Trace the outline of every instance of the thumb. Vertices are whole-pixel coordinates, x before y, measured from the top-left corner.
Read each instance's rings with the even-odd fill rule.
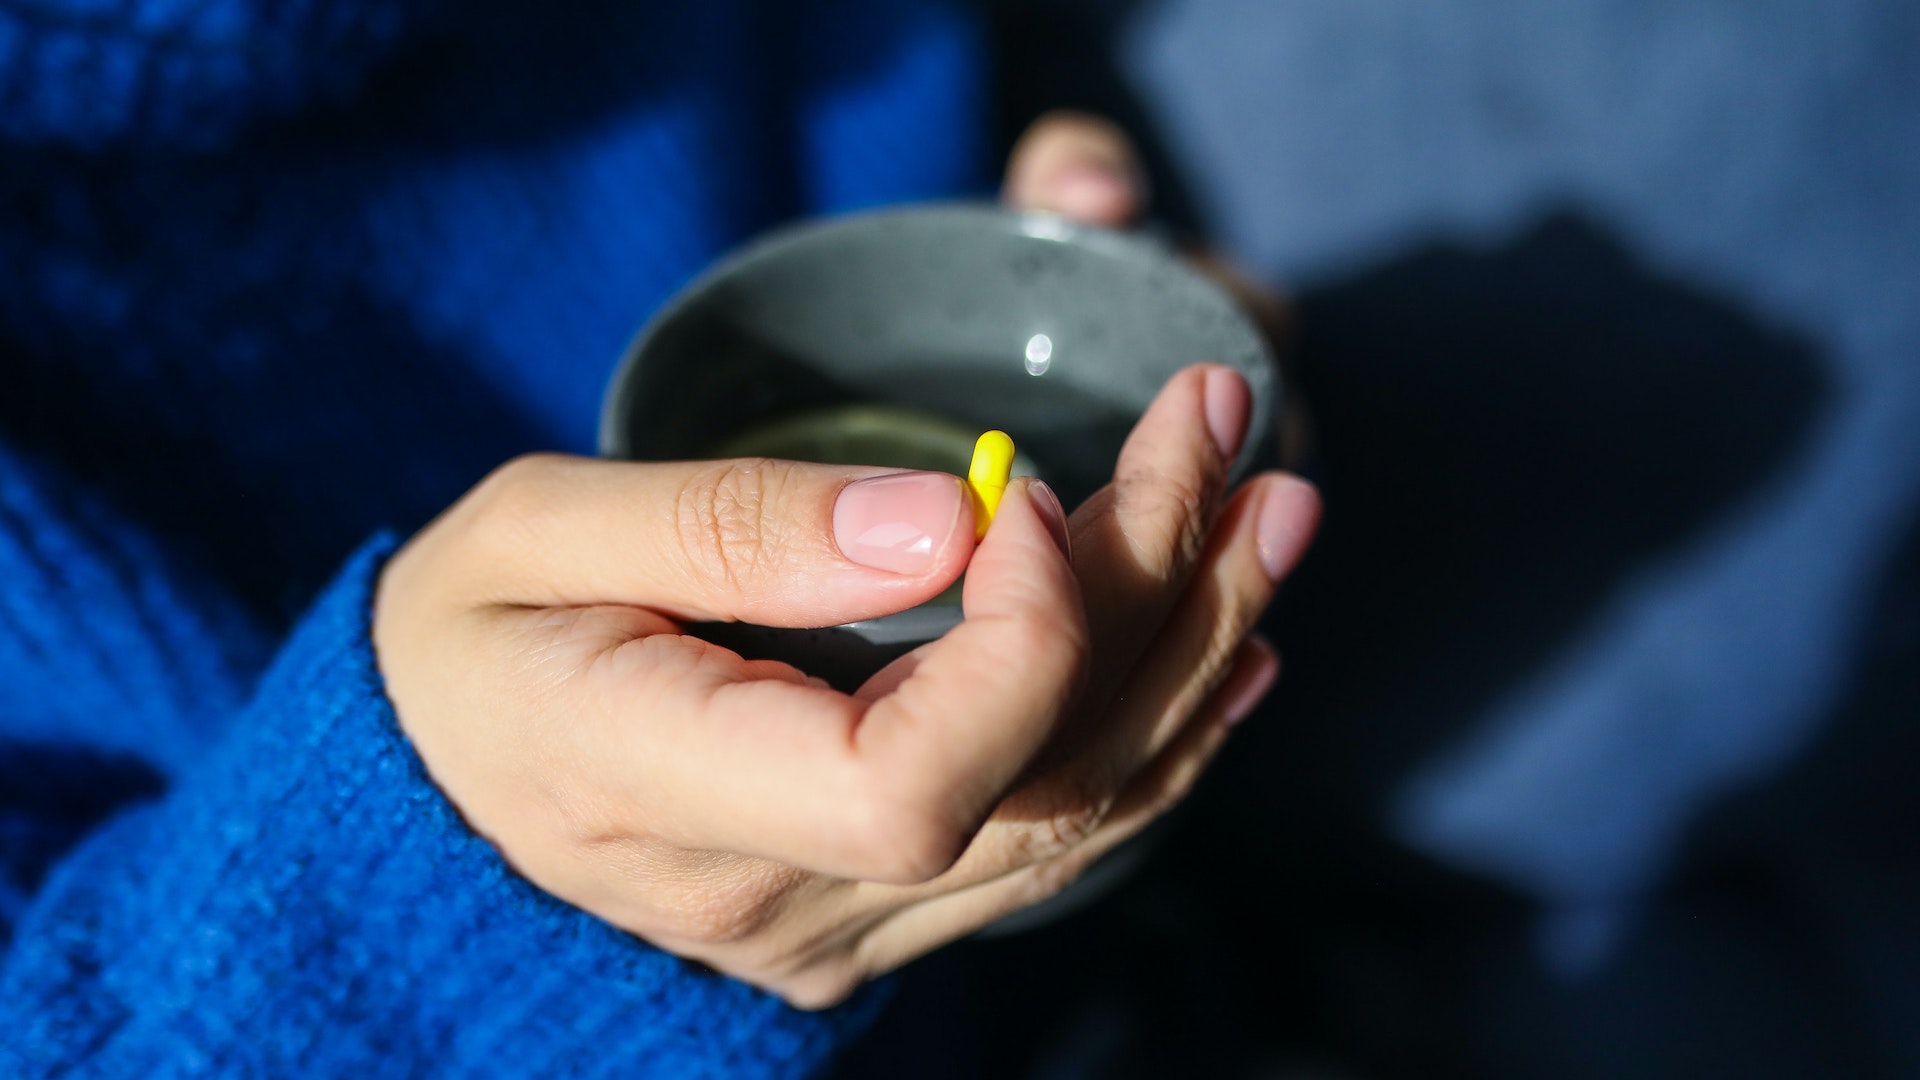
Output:
[[[486,603],[565,608],[602,604],[643,607],[682,621],[744,620],[772,626],[826,626],[889,614],[931,599],[958,578],[974,552],[972,508],[961,479],[951,474],[823,465],[768,459],[633,464],[541,454],[503,466],[459,511],[474,514],[473,558],[485,560]]]
[[[1003,201],[1017,208],[1050,210],[1083,222],[1118,228],[1131,223],[1146,206],[1146,184],[1133,144],[1123,130],[1103,117],[1058,110],[1035,121],[1019,139],[1009,158],[1002,194]]]

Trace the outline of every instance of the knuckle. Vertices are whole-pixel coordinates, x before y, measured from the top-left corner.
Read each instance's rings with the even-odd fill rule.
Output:
[[[1084,609],[1080,604],[1044,609],[1040,618],[1029,623],[1022,656],[1044,655],[1047,649],[1058,650],[1063,661],[1082,671],[1091,663],[1093,647]]]
[[[995,635],[976,646],[983,650],[983,662],[998,662],[1008,671],[1028,670],[1037,664],[1046,666],[1067,665],[1077,670],[1083,669],[1090,663],[1093,647],[1084,595],[1075,594],[1068,602],[1025,603],[1016,614],[998,620]]]
[[[1189,698],[1187,713],[1193,711],[1224,682],[1231,672],[1244,632],[1235,613],[1228,611],[1216,619],[1198,648],[1191,668],[1185,693]]]
[[[493,509],[516,508],[531,503],[536,504],[545,503],[544,494],[555,474],[566,460],[561,454],[536,453],[518,456],[498,466],[475,487],[475,498]]]
[[[1222,609],[1204,633],[1204,640],[1196,642],[1185,685],[1180,692],[1181,711],[1184,716],[1191,716],[1213,697],[1232,676],[1262,606],[1229,592],[1222,602]]]
[[[680,556],[689,575],[697,580],[720,581],[739,589],[777,562],[790,541],[767,511],[787,477],[790,465],[771,459],[753,458],[724,461],[693,472],[682,486],[675,501],[675,536]]]
[[[1037,862],[1055,859],[1075,849],[1092,836],[1104,818],[1104,807],[1083,806],[1054,813],[1036,823],[1029,832],[1029,856]]]
[[[571,459],[559,454],[537,453],[513,458],[493,470],[467,496],[462,507],[474,530],[473,534],[488,558],[509,559],[540,542],[539,538],[552,528],[557,508],[553,493]]]
[[[1062,670],[1070,672],[1072,687],[1077,690],[1091,668],[1093,646],[1085,618],[1076,610],[1048,608],[1028,612],[1022,618],[1006,620],[993,643],[994,657],[1007,671],[1030,670]]]
[[[1110,812],[1112,799],[1104,797],[1088,797],[1077,793],[1067,795],[1052,803],[1052,809],[1020,824],[1013,832],[1013,858],[1023,863],[1051,862],[1077,849],[1096,833]]]
[[[1130,525],[1125,531],[1136,561],[1149,573],[1162,580],[1170,580],[1198,560],[1205,541],[1213,499],[1212,484],[1205,478],[1137,465],[1116,476],[1115,490],[1118,514]]]
[[[953,866],[964,849],[964,839],[959,830],[943,825],[927,824],[905,831],[893,845],[893,857],[890,863],[883,862],[883,868],[890,870],[889,879],[895,883],[916,884],[932,880]]]
[[[537,511],[545,504],[549,482],[560,466],[560,456],[550,454],[529,454],[514,458],[498,466],[475,487],[468,499],[489,516],[515,516],[519,513]]]
[[[919,804],[893,797],[868,797],[861,815],[857,859],[868,879],[889,884],[918,884],[934,879],[953,866],[962,853],[969,838],[963,830]]]

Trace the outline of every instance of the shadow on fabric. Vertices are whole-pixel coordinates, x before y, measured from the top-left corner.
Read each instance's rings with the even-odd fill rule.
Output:
[[[1526,1017],[1499,1034],[1477,1032],[1481,1075],[1585,1078],[1695,1075],[1910,1077],[1920,1071],[1920,1031],[1911,1020],[1920,1006],[1920,865],[1914,854],[1913,823],[1920,820],[1920,794],[1912,780],[1920,749],[1920,519],[1915,519],[1874,593],[1878,600],[1857,644],[1851,689],[1837,699],[1821,736],[1790,768],[1725,799],[1690,830],[1677,873],[1626,948],[1596,979],[1576,987],[1549,985],[1525,958],[1520,940],[1482,956],[1467,989],[1478,1017]]]
[[[1153,868],[1086,914],[1021,938],[968,943],[920,963],[875,1039],[847,1064],[847,1075],[1092,1077],[1474,1075],[1480,1066],[1462,1002],[1486,957],[1524,946],[1528,912],[1523,899],[1399,849],[1379,825],[1387,800],[1410,768],[1463,732],[1494,698],[1560,651],[1628,576],[1698,535],[1788,464],[1822,410],[1829,388],[1815,349],[1706,292],[1653,274],[1589,219],[1560,212],[1494,250],[1431,246],[1302,296],[1298,373],[1319,430],[1316,476],[1327,499],[1326,529],[1267,623],[1288,664],[1280,692],[1236,737]]]

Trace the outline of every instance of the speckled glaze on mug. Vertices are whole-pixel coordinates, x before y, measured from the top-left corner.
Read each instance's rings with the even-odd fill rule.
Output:
[[[1070,507],[1103,485],[1134,421],[1173,372],[1202,359],[1230,365],[1246,377],[1254,398],[1248,434],[1232,471],[1241,477],[1268,448],[1280,402],[1277,369],[1258,331],[1225,293],[1153,240],[1078,224],[1055,215],[968,204],[935,204],[818,220],[776,231],[717,263],[668,302],[635,336],[613,378],[604,404],[599,447],[607,457],[635,460],[700,459],[798,418],[859,405],[943,419],[925,425],[936,449],[935,430],[1003,428]],[[778,656],[843,687],[855,686],[885,662],[954,625],[960,610],[950,605],[927,605],[890,617],[810,631],[719,625],[699,628],[702,635],[752,656]],[[969,441],[956,447],[949,471],[964,474]]]

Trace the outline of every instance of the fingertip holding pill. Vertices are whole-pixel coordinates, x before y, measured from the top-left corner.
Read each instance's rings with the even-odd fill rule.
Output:
[[[1015,451],[1011,438],[1004,431],[990,430],[980,436],[976,443],[968,474],[968,485],[973,497],[977,540],[984,537],[997,510],[1011,477]]]

